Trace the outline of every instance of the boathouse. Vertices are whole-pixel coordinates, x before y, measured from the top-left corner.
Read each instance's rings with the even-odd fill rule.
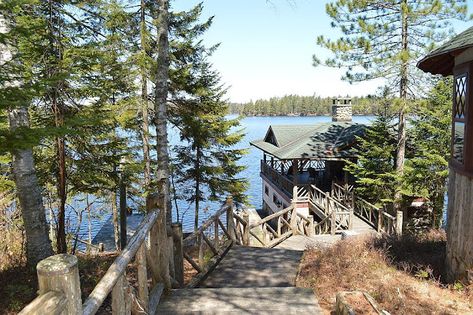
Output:
[[[294,197],[307,195],[310,185],[314,185],[325,192],[330,191],[332,182],[342,185],[352,184],[354,180],[344,169],[346,160],[356,160],[354,145],[357,136],[361,136],[365,130],[365,125],[352,122],[352,108],[351,99],[345,98],[335,98],[332,104],[332,121],[310,125],[270,125],[264,139],[252,141],[252,145],[263,151],[260,175],[262,179],[263,191],[263,211],[267,213],[274,213],[289,206],[293,201]],[[298,212],[308,214],[308,202],[296,203]]]
[[[449,166],[448,210],[447,217],[447,272],[450,279],[473,283],[473,115],[471,106],[473,101],[473,82],[470,78],[473,74],[473,26],[433,51],[418,63],[418,67],[423,71],[444,76],[453,75],[452,122],[451,156]]]

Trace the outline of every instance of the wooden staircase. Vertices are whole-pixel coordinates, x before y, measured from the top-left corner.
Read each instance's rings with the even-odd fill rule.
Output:
[[[196,289],[177,289],[162,297],[162,300],[158,307],[156,314],[322,314],[313,290],[305,288],[296,288],[295,283],[302,252],[284,249],[247,247],[243,246],[234,246],[223,259],[220,263]]]

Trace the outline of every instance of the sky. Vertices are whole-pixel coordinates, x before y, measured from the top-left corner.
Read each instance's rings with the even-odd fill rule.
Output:
[[[205,43],[209,45],[221,43],[220,47],[211,58],[215,68],[220,72],[224,83],[229,87],[227,96],[231,102],[245,102],[290,94],[307,95],[316,95],[327,97],[342,95],[359,96],[374,94],[379,86],[383,85],[383,81],[379,80],[350,84],[340,79],[346,70],[322,66],[312,67],[312,57],[315,53],[322,61],[329,56],[329,52],[316,44],[317,36],[322,35],[332,38],[338,37],[339,33],[330,27],[330,19],[325,12],[325,0],[176,0],[171,3],[174,10],[186,10],[203,1],[204,5],[203,19],[214,15],[214,22],[203,38]],[[473,22],[455,22],[454,27],[457,34],[473,24]]]

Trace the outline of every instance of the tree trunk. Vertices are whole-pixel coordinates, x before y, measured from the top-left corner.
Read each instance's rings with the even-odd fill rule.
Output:
[[[127,242],[127,214],[126,185],[124,181],[124,173],[120,174],[119,191],[120,224],[120,249],[123,251],[126,246]]]
[[[54,81],[58,71],[60,71],[60,63],[62,59],[61,36],[60,22],[58,21],[57,12],[55,12],[54,1],[48,1],[49,9],[49,39],[51,64],[49,65],[48,74],[49,79],[53,80],[53,85],[49,91],[48,96],[54,116],[55,126],[61,128],[64,124],[64,105],[59,98],[59,92],[62,87],[62,82],[58,81]],[[57,195],[59,204],[58,209],[58,214],[57,249],[58,253],[67,253],[65,222],[65,207],[67,196],[66,185],[65,141],[64,137],[56,137],[57,172],[56,173]]]
[[[168,141],[167,130],[167,106],[169,59],[168,26],[168,16],[169,0],[158,0],[159,9],[156,22],[158,35],[157,46],[158,55],[155,88],[155,115],[153,118],[153,122],[156,128],[157,140],[156,146],[157,160],[157,172],[156,177],[158,194],[157,203],[160,213],[154,228],[150,232],[156,243],[150,245],[150,255],[155,256],[160,263],[156,270],[152,268],[153,277],[163,283],[166,288],[170,288],[171,284],[170,279],[170,268],[169,264],[171,255],[166,226],[170,224],[172,220],[171,213],[171,201],[170,197]]]
[[[27,261],[29,266],[35,266],[41,260],[53,254],[52,246],[48,237],[48,226],[46,222],[46,215],[41,192],[36,175],[32,149],[21,149],[13,152],[12,170],[16,187],[17,194],[22,211],[22,215],[24,223],[27,242],[26,250],[27,254]],[[13,133],[19,127],[29,128],[29,121],[28,112],[26,107],[9,110],[9,117],[10,129]]]
[[[114,190],[111,194],[112,210],[114,236],[115,246],[116,250],[119,250],[119,243],[120,239],[119,228],[119,220],[117,204],[117,195],[115,191]]]
[[[149,133],[149,119],[148,96],[148,88],[147,84],[148,78],[147,68],[145,63],[146,62],[142,61],[143,66],[141,68],[141,85],[142,91],[141,95],[142,107],[142,145],[144,166],[144,180],[146,192],[148,192],[150,187],[151,179],[151,165],[150,156]],[[141,0],[141,22],[140,38],[141,51],[143,58],[147,58],[146,40],[146,36],[145,31],[146,27],[145,12],[145,1]]]
[[[169,63],[168,23],[169,15],[168,11],[169,5],[169,0],[158,0],[159,10],[157,19],[158,31],[158,47],[157,68],[155,90],[155,116],[153,121],[156,127],[157,141],[156,147],[157,151],[157,168],[158,207],[166,213],[165,219],[167,224],[171,224],[172,218],[170,193],[169,172],[168,137],[167,132],[167,105],[169,70]]]
[[[195,177],[195,218],[194,231],[198,231],[197,230],[199,226],[199,214],[200,194],[200,168],[201,150],[199,146],[197,146],[196,149],[195,171],[196,176]]]
[[[59,203],[58,212],[58,221],[57,244],[57,249],[58,253],[66,253],[67,251],[65,223],[65,208],[67,196],[66,185],[66,180],[65,141],[64,137],[57,137],[56,140],[57,168],[57,190]],[[52,97],[52,104],[55,117],[55,123],[56,127],[61,127],[64,123],[64,115],[63,106],[58,103],[56,89],[54,89]]]
[[[401,107],[399,111],[398,134],[398,142],[396,160],[396,171],[398,176],[401,177],[404,171],[405,151],[406,141],[406,120],[405,113],[407,105],[407,96],[408,74],[408,61],[401,59],[401,68],[400,91]],[[402,47],[402,55],[407,54],[408,42],[408,35],[407,4],[407,0],[402,0],[401,5],[402,39],[401,43]],[[395,191],[394,202],[394,210],[397,211],[401,210],[401,200],[402,196],[401,191],[401,183],[402,179],[400,179]]]

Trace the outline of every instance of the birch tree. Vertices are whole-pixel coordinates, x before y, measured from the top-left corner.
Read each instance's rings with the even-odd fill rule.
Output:
[[[0,43],[0,96],[0,110],[8,109],[10,140],[3,142],[0,151],[11,150],[13,158],[11,166],[25,229],[27,261],[28,265],[33,266],[39,261],[53,254],[52,247],[48,235],[48,229],[41,192],[36,173],[32,147],[35,143],[30,126],[28,108],[32,101],[32,96],[37,86],[31,79],[32,75],[32,69],[28,59],[36,50],[32,49],[35,42],[35,32],[38,28],[44,26],[44,21],[30,16],[32,5],[24,2],[22,6],[4,2],[0,7],[0,33],[2,39]]]

